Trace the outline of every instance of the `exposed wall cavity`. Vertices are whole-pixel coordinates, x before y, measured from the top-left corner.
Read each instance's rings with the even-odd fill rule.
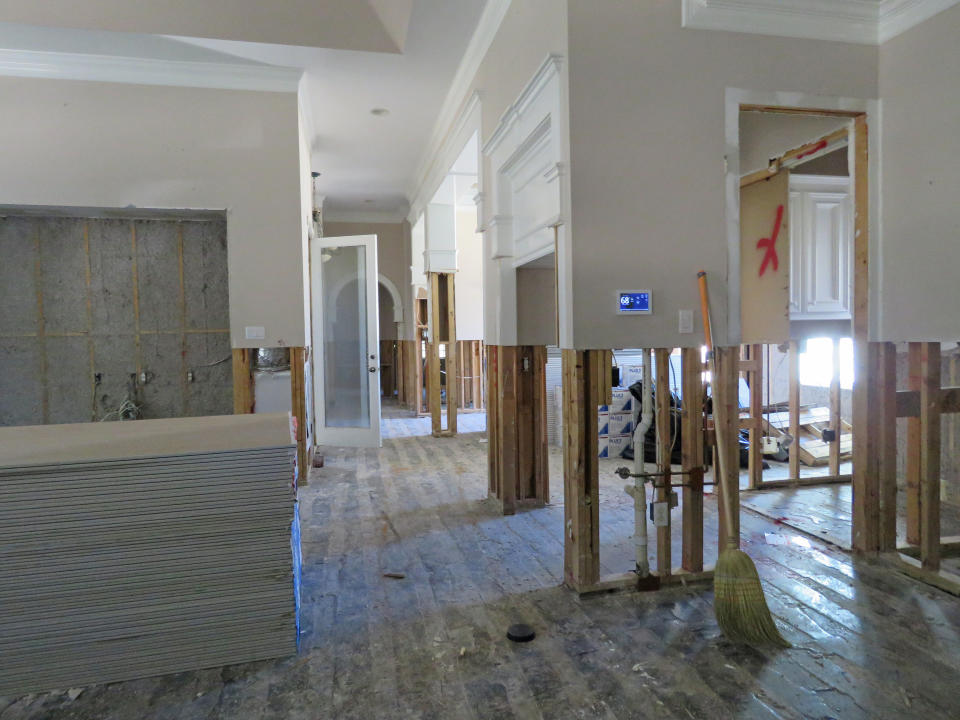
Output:
[[[167,213],[158,218],[74,217],[58,214],[44,216],[11,214],[0,218],[0,416],[0,426],[114,420],[124,417],[154,418],[232,413],[232,379],[227,280],[226,220],[220,213],[176,218]]]

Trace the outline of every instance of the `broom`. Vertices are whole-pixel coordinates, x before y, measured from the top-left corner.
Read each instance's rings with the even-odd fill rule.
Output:
[[[789,643],[782,637],[772,618],[755,565],[748,555],[739,549],[739,535],[733,534],[734,523],[733,494],[726,468],[727,456],[724,418],[718,418],[718,411],[723,405],[717,402],[717,395],[715,391],[713,405],[717,452],[717,471],[720,477],[720,487],[723,494],[726,529],[726,546],[719,553],[714,573],[715,613],[719,626],[729,640],[741,643],[790,647]],[[699,271],[698,279],[706,344],[713,378],[718,378],[712,335],[706,275],[705,271]]]

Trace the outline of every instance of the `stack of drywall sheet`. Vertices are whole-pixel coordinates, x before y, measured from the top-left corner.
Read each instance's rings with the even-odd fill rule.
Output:
[[[275,414],[33,427],[0,429],[0,697],[295,654],[297,641],[291,529],[296,517],[292,475],[295,446],[291,443],[288,414]]]

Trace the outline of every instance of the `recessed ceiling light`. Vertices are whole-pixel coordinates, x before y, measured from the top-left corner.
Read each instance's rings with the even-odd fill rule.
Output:
[[[380,107],[372,108],[370,112],[373,116],[382,117],[388,115],[390,111],[388,109]]]

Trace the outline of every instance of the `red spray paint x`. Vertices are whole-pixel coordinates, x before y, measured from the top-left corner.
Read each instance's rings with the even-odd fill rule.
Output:
[[[761,238],[757,243],[757,249],[767,248],[759,270],[759,276],[763,276],[769,263],[775,273],[778,269],[778,257],[775,246],[776,241],[781,227],[784,211],[784,207],[781,203],[777,209],[776,219],[772,233],[769,238]]]

